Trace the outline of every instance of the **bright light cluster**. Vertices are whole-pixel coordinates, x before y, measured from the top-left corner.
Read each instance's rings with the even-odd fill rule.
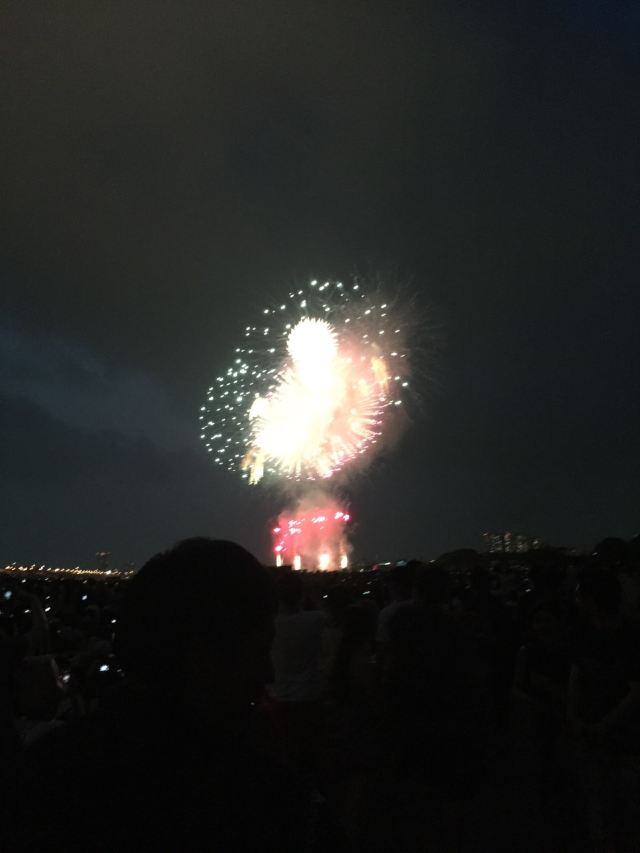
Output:
[[[402,332],[391,306],[382,299],[368,296],[356,279],[347,286],[340,282],[310,282],[308,287],[291,292],[283,303],[264,309],[260,322],[245,327],[243,345],[236,348],[233,364],[211,386],[200,412],[201,436],[215,463],[240,472],[251,483],[257,483],[265,476],[297,480],[325,480],[367,452],[382,437],[389,408],[401,406],[403,389],[407,387],[407,355],[403,347]]]
[[[80,576],[93,576],[99,578],[111,576],[125,578],[135,574],[135,570],[104,569],[85,569],[78,567],[52,567],[34,564],[28,565],[21,565],[13,563],[0,568],[0,572],[5,573],[30,573],[41,572],[46,575],[49,574],[56,574]]]
[[[304,569],[326,571],[347,568],[349,564],[348,555],[349,551],[345,526],[350,520],[350,515],[331,503],[320,510],[316,509],[296,512],[292,515],[282,514],[273,530],[275,559],[278,566],[290,565],[296,570]]]

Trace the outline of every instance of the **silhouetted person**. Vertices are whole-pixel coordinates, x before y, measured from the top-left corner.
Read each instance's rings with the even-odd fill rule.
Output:
[[[325,675],[322,668],[323,636],[328,624],[327,615],[319,610],[304,610],[302,604],[304,592],[301,575],[290,572],[282,576],[278,586],[279,608],[275,623],[275,634],[272,650],[274,678],[268,689],[272,702],[273,715],[281,740],[285,758],[290,765],[302,773],[312,773],[317,770],[323,727],[322,701],[326,692]]]
[[[22,758],[22,747],[14,715],[13,701],[14,697],[14,678],[17,655],[13,636],[6,628],[5,620],[0,617],[0,791],[4,792],[11,789],[16,783],[18,771]],[[4,817],[6,805],[2,800],[0,794],[0,817]]]
[[[389,623],[399,608],[411,599],[413,588],[413,575],[419,564],[415,561],[410,561],[410,563],[393,567],[389,574],[389,590],[390,602],[379,612],[377,622],[376,641],[382,649],[387,645],[389,638]]]
[[[416,569],[414,601],[400,608],[390,622],[388,661],[381,688],[381,730],[385,780],[383,786],[394,798],[388,805],[387,823],[393,828],[391,841],[397,850],[429,849],[436,833],[450,834],[460,828],[459,806],[474,794],[479,780],[484,717],[471,646],[448,612],[448,577],[444,568],[436,564],[426,564]],[[436,827],[434,820],[446,814],[445,826]],[[379,848],[388,848],[389,838],[385,837]],[[449,836],[450,849],[455,849],[455,841]],[[426,808],[432,808],[432,814],[426,817]]]
[[[488,670],[488,684],[492,702],[493,722],[498,733],[505,734],[508,728],[511,689],[513,680],[517,650],[517,631],[510,612],[501,599],[491,593],[491,578],[488,572],[477,565],[469,575],[469,588],[466,592],[466,607],[475,618],[478,643],[482,646]]]
[[[333,663],[332,682],[334,697],[340,703],[363,709],[371,704],[374,690],[373,657],[375,650],[374,638],[376,614],[365,606],[358,604],[347,608],[343,624],[343,635]]]
[[[285,771],[255,750],[249,734],[253,700],[271,676],[270,647],[273,636],[274,604],[270,582],[263,567],[242,547],[229,542],[192,538],[150,559],[128,586],[116,638],[117,653],[128,677],[128,690],[94,718],[48,738],[35,748],[25,784],[18,790],[15,824],[4,838],[8,850],[84,851],[237,851],[297,851],[309,849],[313,827],[313,798]]]
[[[574,641],[568,699],[569,721],[582,746],[583,778],[587,793],[592,840],[596,851],[640,850],[640,632],[637,624],[626,619],[621,609],[621,588],[615,573],[609,568],[595,567],[584,574],[579,583],[577,597],[584,621]]]
[[[527,731],[534,761],[538,797],[541,805],[546,805],[553,794],[557,793],[559,772],[557,755],[564,727],[566,711],[566,695],[570,667],[565,624],[566,618],[564,613],[541,603],[531,614],[527,641],[519,651],[513,686],[514,697],[519,701],[519,709],[527,726]]]
[[[332,669],[332,693],[334,701],[332,708],[333,740],[336,751],[334,788],[340,789],[344,823],[354,840],[361,837],[367,816],[366,811],[369,779],[378,762],[378,749],[375,734],[375,690],[376,686],[375,649],[376,611],[364,604],[350,606],[344,613],[342,637],[336,652]]]
[[[448,612],[448,579],[446,571],[437,564],[426,564],[417,569],[415,580],[414,603],[399,610],[390,623],[390,661],[383,688],[383,705],[388,723],[392,724],[392,761],[400,773],[416,776],[437,798],[455,798],[464,796],[475,783],[477,730],[475,724],[478,714],[473,652],[468,642]]]

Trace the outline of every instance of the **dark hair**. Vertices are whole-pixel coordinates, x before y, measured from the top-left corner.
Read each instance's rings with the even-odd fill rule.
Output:
[[[375,618],[376,611],[359,603],[347,607],[344,614],[343,625],[343,636],[345,641],[356,641],[369,638],[373,638],[375,631]]]
[[[201,632],[213,637],[222,654],[230,654],[237,638],[273,612],[272,584],[264,567],[245,549],[233,542],[204,538],[193,538],[181,542],[169,550],[153,556],[128,584],[115,638],[115,651],[127,673],[151,683],[165,681],[168,673],[176,675],[182,672],[187,641]]]
[[[597,544],[594,549],[594,556],[598,560],[599,564],[605,567],[613,567],[627,564],[632,553],[632,549],[628,543],[620,538],[608,537]]]
[[[403,565],[397,565],[392,568],[389,573],[389,584],[401,594],[410,597],[412,591],[413,579],[416,568],[420,565],[417,561],[411,561]]]
[[[618,578],[613,571],[597,566],[592,566],[583,572],[579,579],[579,592],[583,599],[593,602],[603,614],[615,615],[619,612],[622,598],[622,592]]]
[[[415,575],[415,588],[418,598],[428,605],[437,605],[446,602],[449,585],[449,575],[445,567],[437,563],[430,563],[428,564],[422,564],[417,567]]]
[[[538,616],[542,614],[549,614],[561,631],[565,630],[567,622],[567,615],[560,606],[559,604],[548,601],[541,601],[532,607],[526,618],[526,632],[529,639],[534,638],[535,633],[534,628],[534,624]]]
[[[562,623],[568,618],[559,603],[545,600],[537,603],[532,607],[527,617],[528,624],[531,625],[536,617],[542,613],[547,613],[557,621]]]
[[[296,607],[302,601],[303,591],[302,577],[296,572],[292,571],[285,571],[280,578],[278,584],[278,596],[283,605],[290,608]]]

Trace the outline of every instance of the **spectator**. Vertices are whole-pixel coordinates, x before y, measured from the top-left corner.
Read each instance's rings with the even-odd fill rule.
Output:
[[[333,674],[334,694],[339,702],[360,709],[370,707],[373,698],[374,682],[372,663],[374,651],[373,633],[375,613],[365,605],[352,605],[345,613],[343,636],[334,661]]]
[[[127,691],[94,718],[45,738],[34,750],[24,785],[19,789],[7,849],[61,851],[105,851],[250,850],[297,851],[309,849],[313,810],[311,798],[285,771],[261,755],[248,739],[251,703],[271,673],[269,650],[274,630],[271,587],[263,567],[240,546],[226,542],[194,538],[152,558],[129,584],[116,638],[118,655],[130,679]]]
[[[434,837],[437,819],[448,816],[438,831],[448,837],[453,850],[458,831],[462,829],[460,807],[475,791],[478,784],[483,742],[483,709],[475,676],[472,649],[448,611],[448,575],[438,564],[421,565],[416,572],[414,603],[398,610],[389,626],[389,666],[383,677],[381,701],[381,744],[385,753],[384,763],[387,788],[394,791],[393,801],[388,807],[387,820],[404,834],[402,841],[398,840],[398,849],[414,850],[433,843],[442,843],[443,838]],[[431,818],[425,821],[425,810],[432,803]]]
[[[467,614],[472,616],[477,641],[484,654],[484,660],[487,667],[489,694],[491,698],[491,709],[494,727],[498,733],[504,735],[508,729],[511,691],[518,645],[516,627],[509,609],[502,600],[491,592],[491,577],[483,568],[475,566],[469,574],[469,586],[464,597]]]
[[[376,612],[365,604],[349,606],[345,614],[343,635],[335,658],[332,676],[333,696],[335,700],[333,727],[336,750],[335,762],[342,795],[342,819],[351,838],[355,840],[361,836],[366,815],[366,807],[369,778],[378,758],[378,750],[375,738],[375,670],[374,663]]]
[[[470,767],[475,766],[474,753],[477,745],[470,742],[476,737],[479,708],[473,704],[478,695],[475,682],[473,650],[448,612],[448,578],[445,570],[437,564],[421,565],[416,572],[414,604],[398,611],[390,626],[390,666],[383,688],[384,708],[392,727],[391,735],[397,744],[392,748],[392,759],[402,773],[417,773],[435,797],[455,797],[467,791],[473,779]]]
[[[466,550],[449,553],[435,563],[339,573],[272,571],[279,593],[278,630],[274,635],[272,583],[261,568],[238,546],[195,539],[151,560],[134,580],[5,572],[0,611],[0,768],[9,816],[3,823],[2,847],[8,850],[190,850],[202,843],[215,849],[336,849],[341,836],[328,837],[327,810],[340,815],[357,850],[380,851],[521,849],[570,851],[589,849],[574,771],[584,780],[596,852],[639,849],[636,804],[640,758],[638,675],[638,544],[605,539],[595,550],[597,563],[581,574],[587,558],[559,553],[482,555]],[[530,720],[526,740],[485,724],[491,718],[498,723],[513,696]],[[579,763],[561,721],[569,660],[573,662],[568,716],[579,741]],[[273,739],[274,720],[280,728],[282,751],[291,768],[266,757],[258,741]],[[513,670],[518,626],[522,642],[514,680],[504,690]],[[272,698],[256,703],[262,683],[272,680]],[[580,614],[569,606],[579,576]],[[388,605],[378,637],[378,607]],[[312,791],[309,781],[320,786],[326,801]],[[416,567],[413,590],[407,581]]]
[[[11,626],[7,625],[6,620],[0,620],[0,783],[2,792],[9,790],[16,784],[18,771],[22,756],[22,746],[15,720],[12,705],[13,684],[17,657],[14,639],[11,633]]]
[[[584,618],[574,642],[568,701],[568,719],[580,742],[591,833],[595,851],[639,850],[640,845],[640,660],[640,635],[637,624],[626,620],[622,613],[620,584],[613,570],[596,567],[583,575],[578,586],[578,602]]]
[[[540,604],[531,615],[528,641],[519,651],[514,681],[514,697],[519,701],[536,767],[536,780],[537,795],[541,805],[545,805],[548,801],[558,775],[557,751],[564,726],[566,695],[569,673],[569,662],[564,614],[548,605]]]
[[[275,621],[275,636],[272,649],[274,679],[267,689],[272,701],[271,709],[285,759],[296,770],[310,775],[317,771],[323,731],[322,701],[325,695],[326,687],[322,663],[323,635],[329,623],[326,616],[321,610],[303,610],[302,605],[304,588],[301,575],[290,572],[282,577],[279,586],[279,611]]]
[[[389,589],[390,601],[378,614],[376,640],[381,649],[387,646],[389,639],[389,624],[394,615],[400,607],[411,599],[413,582],[413,574],[418,564],[415,560],[406,564],[395,566],[391,571],[389,577]]]

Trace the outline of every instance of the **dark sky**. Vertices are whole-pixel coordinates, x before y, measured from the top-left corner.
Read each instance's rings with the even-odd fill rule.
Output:
[[[205,389],[228,359],[246,319],[298,280],[387,268],[412,281],[427,334],[437,338],[437,359],[419,367],[427,375],[420,408],[399,446],[350,489],[359,557],[433,556],[456,546],[477,545],[484,529],[532,532],[554,543],[590,543],[607,534],[633,536],[640,526],[640,372],[638,260],[638,11],[632,0],[543,0],[386,2],[238,0],[16,2],[4,2],[1,25],[0,347],[1,453],[0,559],[90,564],[97,548],[111,548],[115,562],[138,561],[180,537],[198,533],[235,538],[265,556],[265,529],[279,498],[211,465],[198,439],[197,414]]]

